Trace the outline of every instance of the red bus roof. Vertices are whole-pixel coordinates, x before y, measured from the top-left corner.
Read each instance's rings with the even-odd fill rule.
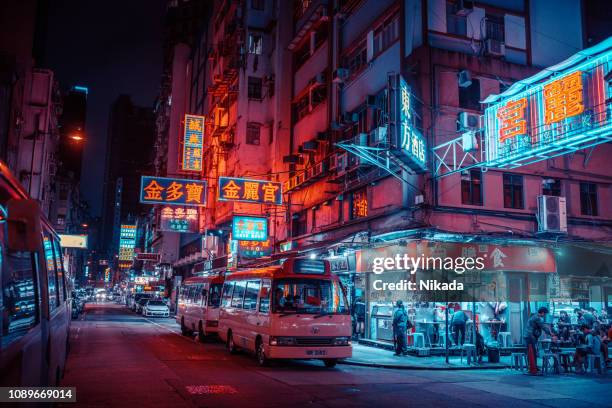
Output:
[[[212,284],[223,283],[225,279],[223,275],[211,275],[209,276],[197,276],[188,278],[184,280],[182,284],[190,284],[207,283]]]
[[[330,265],[328,261],[322,260],[317,261],[324,269],[319,273],[297,272],[294,270],[299,268],[299,262],[308,262],[313,263],[316,261],[311,261],[305,258],[293,258],[285,261],[282,266],[272,266],[261,268],[247,270],[230,273],[226,276],[226,281],[234,280],[262,278],[281,278],[294,277],[314,279],[328,278],[337,279],[336,275],[331,273]]]

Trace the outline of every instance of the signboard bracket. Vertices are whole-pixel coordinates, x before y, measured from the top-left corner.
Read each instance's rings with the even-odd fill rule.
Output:
[[[348,142],[335,143],[335,145],[358,157],[364,161],[381,169],[403,182],[407,182],[402,176],[402,170],[406,171],[409,174],[415,174],[414,170],[392,154],[388,149],[375,147],[363,146]]]

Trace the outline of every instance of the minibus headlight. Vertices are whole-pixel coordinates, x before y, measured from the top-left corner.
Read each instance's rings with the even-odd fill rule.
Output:
[[[346,346],[351,344],[350,339],[349,337],[336,337],[334,340],[334,345],[339,346]]]
[[[295,345],[295,338],[293,337],[270,337],[270,345],[275,346],[291,346]]]

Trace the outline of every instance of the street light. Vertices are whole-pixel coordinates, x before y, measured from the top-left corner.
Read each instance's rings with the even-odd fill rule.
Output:
[[[82,133],[78,132],[77,132],[70,134],[69,138],[70,137],[73,140],[79,142],[84,140]]]

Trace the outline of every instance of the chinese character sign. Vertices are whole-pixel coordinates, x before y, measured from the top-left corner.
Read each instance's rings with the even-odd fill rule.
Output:
[[[181,232],[190,233],[198,231],[198,225],[199,216],[197,208],[189,207],[184,207],[166,206],[161,209],[161,215],[160,230],[164,231]]]
[[[267,218],[250,216],[234,216],[233,218],[232,235],[232,239],[240,241],[264,241],[268,239],[268,222]]]
[[[119,261],[131,261],[133,258],[136,239],[137,226],[132,224],[122,224],[120,228],[119,253]]]
[[[247,259],[258,258],[271,255],[272,251],[270,239],[268,239],[264,241],[238,241],[238,250],[241,258]]]
[[[186,206],[205,206],[206,202],[206,181],[198,180],[169,178],[148,176],[142,176],[141,181],[140,202],[147,204],[162,204]]]
[[[516,167],[558,156],[606,142],[612,128],[611,114],[606,102],[610,97],[610,89],[606,84],[605,78],[610,75],[612,64],[610,64],[611,50],[599,56],[595,56],[575,68],[539,80],[534,79],[531,85],[515,91],[509,90],[509,97],[488,97],[494,102],[485,109],[485,138],[487,167]],[[523,82],[530,83],[530,77]]]
[[[191,115],[187,114],[184,121],[184,133],[182,159],[182,170],[187,171],[194,171],[198,172],[202,170],[202,162],[203,146],[205,123],[205,118],[202,116]]]
[[[281,183],[267,181],[265,180],[253,180],[240,178],[224,177],[219,177],[219,200],[226,201],[236,201],[265,204],[282,205],[282,192]]]
[[[353,193],[352,212],[353,218],[368,217],[368,205],[367,194],[366,190],[361,190]]]
[[[411,168],[416,171],[421,172],[426,170],[426,151],[427,147],[425,139],[422,135],[413,125],[411,96],[409,87],[403,77],[398,76],[397,104],[396,104],[398,112],[396,114],[398,125],[396,126],[398,134],[397,138],[399,146],[399,157],[406,161]]]

